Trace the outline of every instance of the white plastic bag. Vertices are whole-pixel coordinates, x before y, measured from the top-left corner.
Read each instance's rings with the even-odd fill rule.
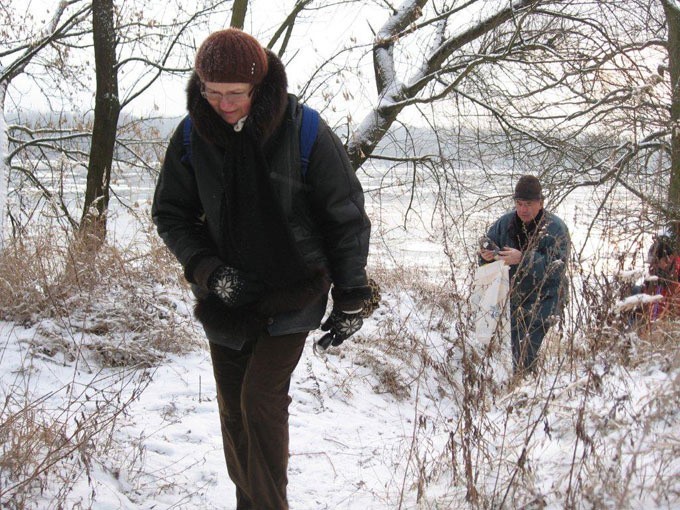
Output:
[[[510,325],[510,316],[508,299],[509,285],[509,266],[505,265],[503,261],[497,261],[477,267],[473,291],[471,297],[471,302],[475,316],[475,335],[476,343],[475,348],[480,356],[489,362],[488,366],[495,373],[494,377],[498,383],[502,383],[511,374],[512,365]]]
[[[475,341],[471,348],[476,352],[479,363],[476,368],[478,375],[486,379],[493,392],[502,391],[511,379],[512,375],[512,350],[510,336],[510,307],[508,301],[508,293],[510,289],[510,268],[503,261],[499,260],[479,267],[475,274],[475,281],[470,300],[475,319]]]

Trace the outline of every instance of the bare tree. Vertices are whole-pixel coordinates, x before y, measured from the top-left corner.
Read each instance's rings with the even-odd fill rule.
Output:
[[[396,6],[383,2],[339,2],[350,10],[383,8],[388,17],[370,39],[348,40],[316,68],[308,70],[310,80],[302,90],[303,97],[318,100],[335,75],[357,75],[366,56],[372,60],[373,80],[360,78],[356,89],[341,92],[370,98],[371,106],[358,122],[348,116],[345,128],[347,149],[356,170],[368,161],[390,159],[397,164],[412,163],[415,169],[448,181],[455,165],[475,165],[492,179],[496,170],[487,160],[507,161],[512,172],[529,171],[542,175],[552,186],[557,200],[578,186],[620,185],[627,188],[660,214],[670,215],[668,190],[670,166],[671,128],[677,113],[670,98],[678,98],[670,84],[677,70],[668,47],[673,44],[675,2],[653,3],[637,0],[624,3],[544,0],[514,0],[506,2],[415,0]],[[126,79],[118,100],[122,111],[143,95],[162,74],[188,75],[196,44],[191,30],[213,17],[228,13],[238,25],[237,7],[247,16],[248,2],[215,2],[182,16],[165,25],[121,9],[114,21],[119,54],[113,68]],[[290,47],[293,31],[327,6],[315,7],[311,0],[298,0],[271,35],[268,46],[295,58],[299,49]],[[418,114],[438,140],[432,152],[424,155],[420,140],[394,137],[393,130],[406,129],[404,118]],[[45,140],[13,136],[23,131],[10,128],[10,145],[25,150],[47,146]],[[154,164],[137,157],[120,135],[114,159],[120,149],[149,170]],[[106,172],[91,177],[91,190],[106,185]],[[58,137],[88,135],[88,126],[78,132],[59,133]],[[86,194],[87,212],[100,195]],[[331,109],[336,108],[333,92],[323,94]],[[83,164],[76,145],[69,159]],[[401,153],[384,153],[381,147],[389,143]]]
[[[107,29],[114,34],[102,32],[100,18],[90,17],[93,1],[77,0],[58,3],[49,25],[28,36],[23,34],[35,29],[28,20],[21,20],[21,6],[16,2],[3,11],[8,18],[6,26],[17,28],[17,35],[7,38],[7,49],[0,53],[4,65],[0,81],[4,94],[3,111],[7,110],[9,100],[15,121],[5,125],[8,142],[4,155],[3,175],[6,183],[10,173],[15,176],[9,192],[14,194],[12,218],[15,229],[22,229],[44,205],[53,210],[50,215],[65,223],[66,228],[77,228],[82,224],[75,215],[74,205],[84,192],[83,202],[79,204],[83,228],[90,227],[96,217],[101,236],[106,233],[106,211],[111,193],[111,174],[123,165],[151,173],[155,167],[164,141],[152,124],[148,119],[119,114],[135,102],[145,100],[144,94],[162,75],[185,74],[191,70],[190,57],[196,51],[190,29],[200,28],[210,17],[225,9],[226,0],[215,0],[194,11],[182,11],[163,24],[143,9],[115,8]],[[11,82],[19,76],[29,79],[35,91],[50,108],[46,113],[31,111],[29,105],[13,99],[20,98],[23,90],[11,90]],[[91,86],[92,45],[89,36],[99,22],[95,46],[96,88]],[[89,110],[87,97],[97,89],[94,116]],[[82,187],[80,180],[84,168],[88,173],[86,186]],[[147,140],[146,148],[139,142],[143,138]],[[25,192],[36,188],[40,194]]]
[[[120,107],[116,61],[117,38],[115,33],[113,0],[93,0],[92,5],[94,47],[96,71],[96,93],[93,129],[88,168],[83,217],[81,223],[81,231],[94,237],[100,245],[106,237],[106,225],[105,216],[108,209],[111,170]]]
[[[481,13],[478,20],[467,28],[447,34],[448,21],[475,1],[463,3],[463,7],[445,8],[444,12],[417,25],[416,21],[423,16],[428,0],[417,0],[413,2],[405,2],[398,8],[377,34],[373,47],[373,60],[378,98],[378,103],[364,119],[358,130],[359,135],[350,140],[348,148],[353,165],[358,168],[371,153],[404,108],[411,105],[431,102],[446,97],[459,81],[484,59],[463,59],[454,64],[448,62],[457,51],[521,13],[525,9],[537,3],[536,0],[515,0],[487,13]],[[415,73],[406,82],[397,74],[395,62],[395,47],[399,44],[405,44],[408,37],[429,26],[436,28],[427,48],[420,57]],[[419,95],[423,90],[456,71],[459,76],[439,90]]]
[[[294,28],[296,20],[299,14],[305,10],[305,8],[311,4],[313,0],[297,0],[292,10],[280,25],[272,37],[267,45],[269,49],[273,49],[281,37],[284,36],[277,55],[281,56],[284,54],[288,46],[289,41]]]
[[[78,28],[89,12],[90,6],[77,1],[59,3],[51,17],[35,34],[24,36],[18,33],[15,37],[6,32],[8,45],[0,53],[0,59],[5,60],[5,65],[0,67],[0,110],[2,134],[0,148],[0,249],[2,248],[6,233],[5,222],[8,214],[7,199],[8,201],[10,171],[14,157],[21,148],[9,149],[8,131],[12,128],[7,125],[5,112],[8,95],[8,88],[13,81],[24,72],[29,64],[38,58],[45,49],[59,44],[68,39],[72,38],[72,31]],[[9,27],[22,27],[22,22],[12,19],[12,11],[4,11]],[[51,202],[54,194],[44,187],[43,191]],[[15,170],[24,171],[28,177],[32,177],[31,172],[20,166]]]
[[[243,29],[248,6],[248,0],[235,0],[232,9],[232,15],[230,25],[232,27]]]
[[[579,186],[620,186],[633,194],[653,213],[650,222],[674,218],[675,191],[668,189],[671,181],[672,106],[678,100],[672,72],[665,72],[678,52],[673,50],[673,16],[676,2],[666,2],[666,15],[660,4],[636,0],[624,3],[575,1],[516,1],[493,4],[474,0],[450,3],[421,0],[394,8],[371,44],[377,97],[369,113],[349,132],[348,149],[356,169],[375,156],[376,148],[407,110],[418,111],[440,141],[438,150],[426,158],[415,150],[405,151],[395,162],[410,161],[426,173],[433,160],[443,174],[454,165],[477,167],[488,177],[481,188],[487,195],[497,173],[530,172],[544,177],[556,202]],[[490,162],[505,161],[501,167]],[[454,194],[462,192],[459,182]]]
[[[675,219],[680,219],[680,3],[672,0],[661,0],[665,12],[668,30],[668,68],[670,84],[671,98],[670,118],[671,144],[671,173],[669,191],[669,201],[673,208]]]

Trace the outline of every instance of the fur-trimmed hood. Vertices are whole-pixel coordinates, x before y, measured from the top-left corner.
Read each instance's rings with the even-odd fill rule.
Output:
[[[265,50],[268,58],[268,71],[262,82],[255,87],[251,108],[244,128],[250,131],[253,136],[263,147],[282,123],[288,103],[287,88],[287,78],[285,68],[280,59],[271,50]],[[195,127],[201,135],[212,143],[224,148],[226,139],[234,134],[233,127],[221,118],[201,94],[201,82],[195,71],[189,81],[187,88],[187,109]]]

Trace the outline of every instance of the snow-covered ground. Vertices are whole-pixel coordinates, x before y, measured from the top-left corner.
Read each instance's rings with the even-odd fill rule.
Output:
[[[316,353],[310,343],[294,376],[292,387],[289,493],[291,509],[324,509],[465,508],[465,484],[461,482],[462,412],[463,396],[459,380],[448,381],[438,373],[418,372],[417,362],[399,364],[400,357],[370,345],[377,340],[375,324],[369,324],[359,339],[331,353]],[[476,459],[480,487],[492,493],[494,484],[503,486],[514,474],[535,493],[535,508],[564,508],[569,486],[587,485],[593,501],[576,500],[577,508],[679,508],[678,419],[678,360],[658,356],[633,369],[610,365],[607,359],[594,359],[592,366],[569,372],[551,361],[538,381],[527,380],[486,403],[486,412],[473,417],[482,434],[472,455],[494,455],[489,460]],[[210,360],[205,349],[182,356],[170,356],[165,363],[151,371],[147,387],[118,419],[107,449],[94,455],[95,463],[70,469],[75,482],[66,507],[106,509],[196,508],[235,509],[234,491],[224,468]],[[4,324],[0,330],[3,341],[2,368],[3,392],[18,379],[39,401],[46,415],[68,420],[74,428],[79,412],[66,419],[63,406],[78,399],[87,408],[107,401],[92,388],[108,387],[113,379],[125,397],[135,386],[113,370],[81,369],[46,356],[29,356],[27,350],[35,330]],[[63,480],[53,476],[42,492],[34,494],[26,508],[50,508]],[[611,484],[621,487],[622,501],[598,498],[598,489]],[[381,369],[391,366],[398,380],[388,384],[381,376]],[[432,357],[443,354],[442,345],[430,342]],[[527,497],[511,497],[505,507],[514,508]],[[516,464],[526,446],[525,470]],[[499,500],[489,507],[500,508]]]
[[[465,470],[472,470],[480,508],[680,508],[680,422],[678,418],[680,358],[676,341],[657,349],[650,339],[620,336],[633,361],[621,365],[618,352],[596,351],[586,362],[566,367],[566,346],[553,334],[545,345],[545,365],[539,376],[480,391],[483,368],[472,368],[481,379],[464,387],[457,326],[434,302],[452,301],[448,276],[452,262],[442,247],[440,230],[424,195],[417,214],[404,221],[403,211],[410,198],[396,189],[393,196],[369,194],[368,208],[376,230],[370,269],[390,277],[384,286],[383,305],[356,337],[339,348],[317,353],[311,337],[293,379],[290,430],[289,499],[292,510],[333,509],[366,510],[474,508]],[[65,498],[68,508],[123,509],[234,509],[234,491],[224,465],[210,358],[197,325],[184,329],[200,346],[186,354],[170,354],[162,364],[143,370],[100,368],[88,353],[72,358],[38,347],[48,331],[67,335],[70,327],[45,320],[28,326],[0,321],[0,397],[5,403],[0,427],[3,452],[9,451],[10,412],[31,401],[35,420],[62,424],[58,429],[79,445],[51,476],[33,486],[23,508],[49,509]],[[571,227],[576,250],[587,264],[600,247],[596,236],[583,243],[589,223],[584,197],[576,197],[558,211]],[[143,243],[142,228],[121,211],[112,217],[114,236],[121,244]],[[458,291],[470,291],[463,282],[471,264],[469,249],[480,232],[470,227],[460,245]],[[78,436],[94,417],[111,419],[111,433],[105,438]],[[157,290],[187,316],[187,297],[181,289],[169,287]],[[0,463],[0,491],[6,495],[13,482],[6,457]],[[470,225],[480,226],[502,211],[486,211]],[[62,341],[77,344],[85,339],[75,335]],[[2,508],[14,508],[11,501],[3,499]],[[139,211],[142,217],[148,204],[140,202]]]

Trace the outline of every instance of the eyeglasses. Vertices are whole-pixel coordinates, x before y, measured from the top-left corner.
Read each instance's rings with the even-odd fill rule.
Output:
[[[219,103],[224,100],[231,103],[239,103],[243,102],[249,98],[253,89],[249,88],[247,91],[239,92],[229,92],[223,93],[205,87],[205,85],[201,83],[201,95],[207,100],[212,103]]]

